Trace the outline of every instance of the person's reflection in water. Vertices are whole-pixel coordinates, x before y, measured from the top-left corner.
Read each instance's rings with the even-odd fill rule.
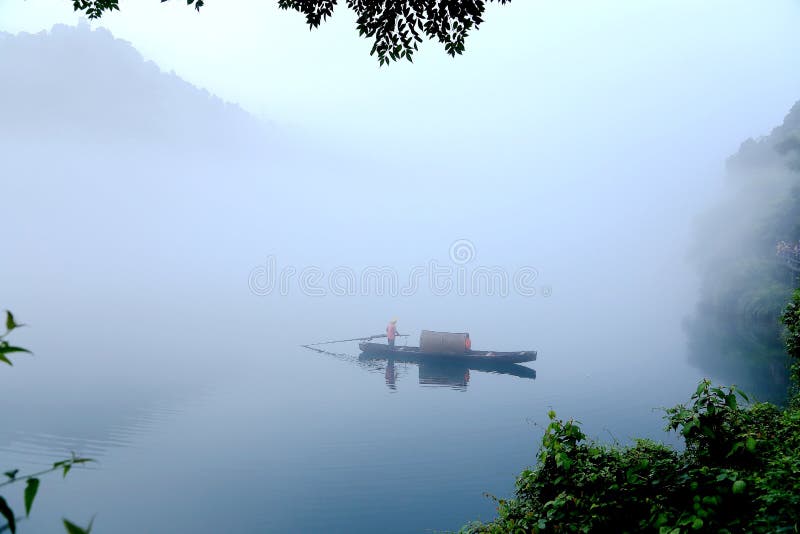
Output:
[[[396,390],[396,382],[397,374],[395,365],[394,360],[390,359],[387,362],[385,372],[385,381],[387,386],[392,390]]]

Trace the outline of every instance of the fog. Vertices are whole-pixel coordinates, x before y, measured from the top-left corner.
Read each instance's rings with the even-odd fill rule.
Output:
[[[473,459],[486,449],[508,458],[476,470],[444,518],[419,511],[423,524],[454,529],[473,516],[463,506],[483,506],[480,491],[507,492],[518,468],[533,460],[528,416],[540,422],[548,406],[583,419],[592,436],[660,436],[661,421],[650,409],[683,401],[704,374],[740,382],[747,377],[693,356],[686,324],[695,321],[699,303],[729,279],[713,275],[737,247],[757,247],[747,232],[795,182],[779,156],[770,182],[737,180],[725,162],[747,138],[768,134],[797,100],[800,73],[787,67],[800,51],[794,31],[800,7],[780,1],[769,11],[746,2],[621,2],[610,10],[585,1],[549,6],[521,2],[488,10],[484,27],[468,40],[466,56],[451,60],[435,43],[425,43],[416,63],[378,68],[344,8],[318,31],[308,33],[299,16],[245,1],[206,6],[200,15],[180,4],[130,5],[99,23],[78,22],[67,2],[0,3],[0,185],[4,231],[0,246],[0,305],[31,326],[14,334],[36,354],[0,374],[0,389],[14,410],[13,431],[0,435],[0,447],[21,462],[75,448],[105,457],[106,468],[75,481],[89,502],[77,502],[63,490],[57,501],[84,510],[119,514],[118,495],[99,490],[121,473],[148,488],[151,483],[120,467],[149,462],[194,480],[181,439],[204,442],[198,456],[218,450],[256,461],[257,446],[288,463],[258,463],[257,477],[277,476],[289,488],[268,498],[269,510],[321,480],[297,481],[287,472],[310,461],[290,443],[323,443],[312,454],[349,473],[381,468],[346,456],[390,440],[400,458],[416,427],[455,441],[471,419],[497,432],[510,450],[497,450],[489,436],[474,435]],[[413,345],[421,329],[470,332],[475,349],[538,349],[536,381],[504,376],[473,377],[464,400],[422,392],[400,403],[365,382],[372,370],[297,349],[302,343],[379,334],[392,316]],[[425,443],[434,489],[450,490],[452,466],[435,443]],[[238,531],[265,525],[287,528],[282,515],[264,512]],[[193,493],[221,482],[219,472],[195,481]],[[402,367],[398,397],[413,383],[414,369]],[[185,493],[184,531],[200,531],[190,518],[191,496]],[[323,471],[324,488],[338,489],[338,472]],[[432,285],[432,266],[445,268],[445,286]],[[353,445],[345,440],[367,429],[376,434]],[[336,283],[351,276],[355,285],[342,293]],[[367,483],[353,498],[380,493]],[[247,435],[254,420],[263,433]],[[163,509],[153,516],[171,524]]]
[[[18,230],[6,239],[6,298],[60,299],[53,310],[81,305],[95,296],[141,299],[156,308],[170,305],[169,290],[210,311],[223,299],[270,317],[276,298],[253,298],[247,284],[251,270],[274,256],[279,266],[335,268],[393,267],[404,280],[412,268],[436,260],[447,265],[449,246],[458,239],[470,240],[477,256],[466,267],[499,266],[511,274],[521,265],[537,269],[537,297],[478,300],[466,309],[455,300],[426,298],[425,292],[389,302],[369,298],[379,330],[386,314],[414,318],[410,328],[425,328],[420,307],[442,328],[474,329],[484,320],[523,327],[534,339],[568,322],[601,332],[630,331],[625,324],[647,312],[653,323],[677,323],[696,293],[695,271],[687,260],[694,218],[712,204],[721,189],[725,158],[746,138],[766,131],[790,106],[797,77],[783,69],[770,76],[770,98],[760,97],[759,86],[736,73],[773,67],[777,42],[789,58],[793,39],[774,39],[739,56],[695,48],[718,72],[698,79],[686,43],[670,57],[659,46],[643,59],[638,52],[608,54],[604,68],[591,56],[581,66],[565,61],[563,71],[542,70],[559,50],[530,57],[533,69],[510,69],[489,94],[482,61],[488,58],[483,30],[473,37],[475,53],[454,61],[437,56],[434,43],[426,47],[419,66],[401,65],[373,72],[369,57],[347,58],[366,70],[364,103],[340,102],[337,131],[329,131],[331,109],[323,114],[259,122],[235,104],[228,104],[142,58],[134,48],[101,29],[58,27],[48,34],[5,36],[2,42],[4,79],[3,188],[13,202],[4,212]],[[359,298],[308,299],[295,292],[278,300],[281,309],[296,308],[309,325],[311,338],[366,327],[348,315],[366,306]],[[42,8],[5,7],[9,26],[31,27]],[[630,7],[605,20],[608,30],[656,15]],[[399,76],[414,99],[390,92],[379,107],[372,92]],[[642,34],[634,23],[631,35],[606,35],[608,52]],[[125,34],[139,15],[135,10],[129,19],[109,17]],[[681,78],[668,77],[678,56],[687,59]],[[447,65],[439,79],[426,79],[436,61]],[[726,15],[735,19],[754,12],[743,4]],[[504,10],[492,10],[495,25],[510,24]],[[237,84],[263,83],[264,73],[255,72]],[[679,3],[664,14],[683,17],[689,8]],[[242,313],[230,322],[254,321],[252,313]],[[320,87],[315,98],[328,99],[329,87]],[[492,327],[493,334],[499,342],[508,332]],[[529,13],[534,21],[557,13]],[[743,40],[729,37],[728,44],[744,47]],[[508,52],[494,52],[505,66]],[[648,68],[639,59],[662,63]],[[658,82],[647,77],[663,69]],[[163,5],[169,17],[181,16]],[[281,85],[277,72],[270,85]]]
[[[739,381],[760,394],[770,396],[775,400],[781,399],[788,381],[786,376],[787,360],[781,336],[781,326],[778,319],[797,283],[796,277],[779,253],[779,243],[797,243],[796,211],[798,188],[796,151],[791,142],[796,138],[800,108],[795,104],[782,123],[765,136],[747,140],[727,162],[724,189],[697,221],[694,244],[690,249],[690,257],[701,275],[700,297],[696,314],[685,321],[690,340],[690,361],[707,372],[721,373],[728,381]]]

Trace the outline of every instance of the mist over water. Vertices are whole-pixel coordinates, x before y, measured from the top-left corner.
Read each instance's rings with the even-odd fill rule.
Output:
[[[0,373],[4,415],[0,443],[4,465],[43,466],[73,451],[99,459],[98,465],[47,486],[27,527],[47,533],[67,509],[71,517],[97,517],[97,528],[106,532],[414,531],[457,528],[467,520],[491,518],[495,506],[483,493],[508,496],[516,473],[533,462],[548,408],[581,421],[590,437],[624,442],[636,436],[670,441],[657,408],[684,401],[707,371],[690,366],[686,326],[700,297],[694,220],[720,195],[723,158],[738,145],[737,132],[702,146],[652,125],[671,113],[654,108],[638,130],[603,138],[598,124],[570,125],[528,144],[522,135],[475,150],[483,122],[437,151],[433,133],[416,143],[405,140],[362,146],[353,141],[268,124],[144,60],[130,44],[84,26],[56,26],[50,33],[5,35],[0,40],[1,103],[0,184],[4,201],[0,301],[30,327],[14,333],[14,340],[37,354]],[[470,370],[440,370],[359,359],[356,343],[336,344],[327,355],[299,347],[306,343],[380,334],[391,317],[414,345],[422,329],[469,332],[475,349],[538,351],[534,378]],[[492,294],[486,285],[458,289],[459,277],[483,269],[511,281],[504,295]],[[431,287],[429,269],[416,287],[405,285],[415,268],[434,264],[449,270],[454,288]],[[395,273],[404,292],[384,294],[360,280],[369,270]],[[293,274],[285,292],[253,285],[253,276],[272,267]],[[331,273],[340,268],[356,274],[357,288],[340,296],[331,286]],[[310,269],[323,274],[309,285],[325,294],[315,297],[299,274]],[[531,269],[523,290],[512,279],[521,269]],[[519,134],[515,121],[502,114],[494,119]],[[467,258],[453,253],[457,243],[469,247]],[[724,137],[716,126],[702,132]]]

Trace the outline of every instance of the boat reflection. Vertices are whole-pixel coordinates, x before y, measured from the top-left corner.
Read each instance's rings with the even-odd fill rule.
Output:
[[[444,387],[462,391],[466,391],[471,376],[470,371],[476,371],[515,376],[521,378],[536,379],[536,370],[518,364],[475,362],[450,362],[439,359],[424,361],[416,359],[389,358],[363,353],[358,358],[361,363],[373,366],[377,363],[385,362],[385,369],[384,376],[387,387],[393,390],[397,389],[398,372],[396,364],[412,364],[418,366],[418,376],[419,384],[423,386]]]
[[[413,365],[418,367],[419,385],[433,387],[446,387],[465,392],[471,378],[471,371],[508,375],[532,380],[536,378],[536,370],[519,364],[498,362],[454,360],[450,361],[440,358],[421,359],[412,355],[404,357],[392,355],[365,353],[356,356],[350,353],[335,352],[308,345],[301,345],[306,349],[344,361],[354,363],[363,368],[374,373],[383,372],[386,386],[393,391],[397,389],[399,378],[406,374],[408,366]]]

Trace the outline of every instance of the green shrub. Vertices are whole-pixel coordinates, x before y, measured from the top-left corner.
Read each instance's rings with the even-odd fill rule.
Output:
[[[462,533],[523,533],[654,532],[672,534],[694,531],[729,533],[736,532],[774,533],[800,531],[800,398],[796,391],[785,410],[768,403],[750,403],[747,396],[735,387],[714,387],[709,380],[702,380],[688,402],[666,410],[667,430],[678,432],[686,446],[682,452],[644,439],[626,447],[604,445],[587,439],[576,421],[558,419],[552,410],[549,414],[550,422],[543,437],[536,467],[522,472],[517,479],[515,497],[509,500],[497,499],[497,519],[487,524],[476,522],[462,528]],[[798,289],[782,314],[787,354],[800,361],[800,293]],[[796,361],[792,374],[796,389],[800,381],[800,366]]]

